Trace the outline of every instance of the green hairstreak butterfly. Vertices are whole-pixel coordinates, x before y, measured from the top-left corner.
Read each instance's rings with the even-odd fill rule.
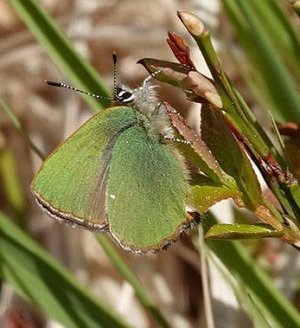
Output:
[[[124,249],[139,253],[154,252],[166,247],[178,238],[181,232],[192,225],[194,218],[186,212],[185,207],[189,189],[185,167],[180,155],[170,141],[174,140],[174,131],[167,114],[165,106],[158,101],[155,88],[150,82],[152,76],[148,76],[140,87],[134,89],[116,86],[114,98],[120,105],[105,109],[93,116],[47,157],[34,178],[31,187],[38,203],[50,216],[60,221],[95,231],[107,232]],[[75,89],[62,83],[47,82],[52,85]]]

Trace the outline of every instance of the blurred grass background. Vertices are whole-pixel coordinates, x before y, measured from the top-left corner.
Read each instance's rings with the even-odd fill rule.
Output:
[[[48,218],[35,204],[28,188],[34,173],[40,165],[40,159],[32,153],[26,137],[18,131],[4,112],[0,110],[0,210],[30,235],[69,271],[100,300],[100,305],[76,287],[77,283],[55,269],[53,275],[60,279],[56,284],[48,279],[54,263],[38,250],[20,233],[7,223],[5,217],[1,216],[2,223],[0,245],[1,275],[3,279],[1,287],[0,327],[57,327],[61,324],[67,327],[90,327],[111,326],[111,322],[105,316],[105,308],[99,317],[87,314],[85,319],[75,312],[84,313],[84,308],[89,305],[90,314],[102,311],[102,303],[111,309],[113,318],[116,312],[132,327],[156,327],[168,320],[171,327],[206,327],[204,303],[208,301],[203,295],[202,281],[204,268],[200,258],[198,237],[196,229],[168,250],[157,255],[141,257],[118,250],[117,252],[143,284],[135,289],[140,291],[144,288],[151,296],[151,303],[146,295],[134,296],[134,282],[128,283],[124,278],[124,269],[119,269],[120,261],[114,262],[107,251],[105,239],[101,241],[102,249],[91,233],[66,227]],[[167,30],[174,30],[185,37],[192,48],[192,55],[203,73],[207,72],[196,49],[176,16],[176,10],[188,10],[202,17],[213,35],[225,70],[258,117],[261,124],[268,124],[263,106],[271,106],[261,92],[266,90],[253,82],[255,68],[244,54],[227,16],[218,1],[211,1],[209,6],[203,7],[204,1],[188,1],[162,0],[144,2],[131,0],[114,1],[46,0],[37,2],[54,20],[72,41],[77,51],[83,55],[101,75],[108,91],[112,83],[112,64],[111,55],[114,49],[119,55],[118,75],[121,81],[133,87],[137,86],[146,75],[144,69],[135,62],[144,57],[152,57],[166,60],[174,60],[165,42]],[[0,5],[0,72],[1,96],[17,117],[34,143],[47,154],[93,113],[77,94],[51,88],[43,83],[46,79],[70,82],[65,72],[56,65],[22,22],[10,1],[1,0]],[[250,327],[254,325],[253,315],[259,313],[263,317],[257,319],[261,327],[269,324],[257,301],[244,286],[251,281],[253,267],[249,266],[243,278],[237,281],[222,269],[220,275],[214,266],[210,266],[213,311],[217,327]],[[271,289],[277,285],[285,296],[297,306],[299,299],[298,279],[300,263],[296,251],[276,240],[244,243],[248,252],[271,278],[265,285],[271,284]],[[162,100],[169,100],[171,104],[194,122],[198,115],[197,106],[189,104],[177,90],[161,85],[160,94]],[[299,27],[299,23],[287,4],[283,10],[291,18],[293,26]],[[64,312],[65,303],[70,299],[58,293],[59,289],[70,291],[71,299],[81,301],[69,302]],[[153,312],[139,302],[142,298],[157,307]],[[232,273],[235,266],[243,267],[236,254],[237,262],[226,268]],[[226,212],[222,206],[222,219],[232,217],[232,212]],[[32,287],[40,292],[39,296],[24,292]],[[247,303],[246,310],[249,317],[242,311],[239,302]],[[215,243],[211,249],[226,248],[225,244]],[[235,216],[243,220],[246,214],[236,211]],[[13,271],[22,273],[23,280],[17,279]],[[230,282],[231,288],[221,283],[222,278]],[[45,277],[44,285],[37,278],[42,273]],[[274,299],[270,299],[270,307],[276,310]],[[54,291],[52,300],[48,293],[47,289]],[[236,290],[239,301],[235,299],[232,290]],[[229,257],[236,253],[229,247]],[[123,325],[116,319],[116,325]],[[277,327],[284,327],[277,322]]]

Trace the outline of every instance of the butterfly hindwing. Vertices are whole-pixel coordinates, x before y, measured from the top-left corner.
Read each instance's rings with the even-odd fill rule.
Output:
[[[157,134],[153,134],[142,126],[137,125],[125,130],[117,139],[112,152],[109,176],[107,183],[107,209],[110,233],[123,248],[143,253],[150,251],[156,251],[173,240],[177,239],[182,226],[187,220],[185,205],[188,188],[186,178],[179,160],[170,145],[161,143]]]

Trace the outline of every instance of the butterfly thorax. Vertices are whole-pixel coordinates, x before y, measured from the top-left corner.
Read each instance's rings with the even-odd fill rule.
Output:
[[[143,125],[148,129],[148,125],[150,130],[155,130],[155,132],[167,139],[172,139],[174,136],[174,131],[172,127],[164,105],[158,100],[156,92],[156,86],[152,85],[149,83],[144,83],[141,87],[134,89],[128,87],[123,85],[121,87],[117,87],[115,96],[116,100],[123,104],[127,104],[132,106],[136,111],[146,117],[148,122],[142,119]],[[138,117],[142,118],[142,116]]]

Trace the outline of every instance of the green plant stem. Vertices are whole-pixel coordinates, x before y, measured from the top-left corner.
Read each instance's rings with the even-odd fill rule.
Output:
[[[271,153],[280,164],[284,162],[263,130],[259,128],[255,118],[251,113],[247,105],[243,102],[234,89],[226,75],[222,70],[215,50],[212,44],[209,32],[206,29],[201,21],[194,15],[187,13],[179,13],[180,18],[196,42],[208,66],[215,81],[223,103],[223,113],[242,138],[247,144],[251,152],[257,158],[265,162],[269,157]],[[300,186],[296,180],[291,184],[278,183],[274,178],[264,175],[269,186],[277,196],[286,212],[296,217],[300,222]],[[281,171],[285,173],[285,166]],[[288,204],[286,199],[289,200]],[[261,168],[258,164],[260,170]]]

